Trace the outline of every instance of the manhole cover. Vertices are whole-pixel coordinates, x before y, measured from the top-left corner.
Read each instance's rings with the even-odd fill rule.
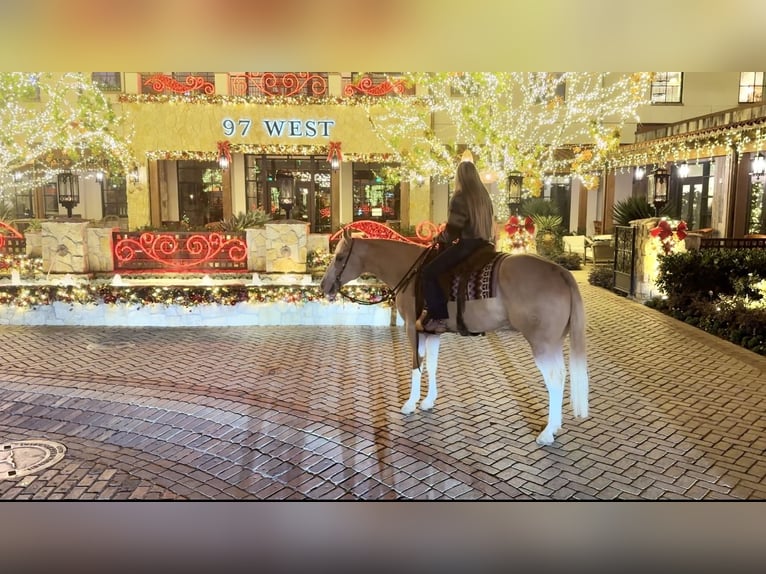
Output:
[[[6,443],[0,445],[0,479],[14,478],[38,472],[53,465],[61,460],[64,456],[66,448],[61,444],[46,440],[25,440]]]

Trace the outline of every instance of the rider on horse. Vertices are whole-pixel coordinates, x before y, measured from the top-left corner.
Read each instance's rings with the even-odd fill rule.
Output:
[[[439,277],[464,261],[482,247],[494,242],[495,227],[492,202],[489,194],[480,177],[478,170],[472,161],[464,159],[458,165],[455,183],[455,192],[450,202],[448,220],[445,228],[437,238],[438,255],[423,266],[421,277],[425,302],[425,308],[421,316],[416,322],[416,330],[432,333],[442,333],[446,331],[448,314],[446,297],[439,283]]]

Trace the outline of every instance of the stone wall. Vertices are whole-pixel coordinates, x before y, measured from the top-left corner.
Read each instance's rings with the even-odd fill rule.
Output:
[[[113,231],[119,231],[119,228],[94,227],[90,227],[86,229],[88,271],[97,273],[110,272],[114,272],[113,244],[112,235]]]
[[[248,248],[248,270],[261,272],[266,271],[267,235],[265,228],[252,228],[246,230],[246,241]]]
[[[660,240],[650,235],[650,231],[658,225],[659,217],[630,221],[632,227],[637,227],[636,236],[636,258],[634,274],[635,298],[641,300],[646,300],[661,294],[656,286],[659,268],[659,259],[664,253]],[[686,244],[681,240],[674,245],[673,252],[686,252]]]
[[[311,234],[311,232],[308,236],[307,245],[307,251],[320,251],[329,252],[329,234]]]
[[[265,223],[266,237],[266,272],[273,273],[306,273],[307,246],[309,231],[309,224],[287,220],[282,222]]]
[[[41,244],[41,253],[43,261],[43,268],[46,273],[88,273],[88,248],[86,234],[89,222],[46,221],[42,223]]]

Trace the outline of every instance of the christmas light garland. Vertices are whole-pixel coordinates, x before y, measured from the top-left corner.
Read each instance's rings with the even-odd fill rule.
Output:
[[[156,304],[170,306],[193,307],[201,305],[217,305],[232,306],[239,303],[258,304],[281,303],[300,305],[312,302],[331,304],[318,286],[263,286],[241,285],[215,286],[121,286],[88,284],[84,285],[0,285],[0,305],[28,308],[51,304],[55,302],[86,305],[92,304],[123,305],[139,307]],[[388,288],[372,285],[344,286],[345,291],[359,300],[388,305],[387,298]]]

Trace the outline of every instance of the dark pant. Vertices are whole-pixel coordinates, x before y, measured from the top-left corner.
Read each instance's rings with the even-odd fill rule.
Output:
[[[450,245],[431,261],[424,266],[421,273],[424,298],[429,317],[437,319],[448,319],[447,300],[439,284],[439,276],[452,269],[467,258],[479,248],[488,243],[482,239],[460,239],[456,244]]]

